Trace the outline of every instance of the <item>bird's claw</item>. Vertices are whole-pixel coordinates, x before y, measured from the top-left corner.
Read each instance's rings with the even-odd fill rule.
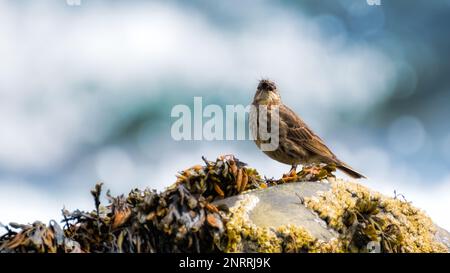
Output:
[[[311,176],[315,176],[319,175],[323,168],[319,166],[315,165],[311,165],[313,166],[307,166],[303,167],[302,171],[301,172],[306,175],[309,174],[313,175]]]
[[[287,174],[283,174],[282,178],[280,179],[283,183],[294,182],[298,180],[298,176],[296,170],[296,169],[292,168]]]

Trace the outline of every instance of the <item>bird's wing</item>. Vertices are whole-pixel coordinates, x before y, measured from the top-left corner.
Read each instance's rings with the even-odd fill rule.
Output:
[[[286,105],[281,105],[279,110],[280,116],[280,122],[284,122],[287,126],[287,130],[286,134],[288,139],[293,142],[307,150],[317,155],[325,157],[331,159],[336,159],[335,155],[331,151],[324,143],[322,139],[318,136],[307,126],[303,120],[299,117],[290,109]]]

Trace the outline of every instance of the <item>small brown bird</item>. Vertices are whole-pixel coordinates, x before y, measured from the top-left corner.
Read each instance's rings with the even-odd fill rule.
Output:
[[[354,178],[365,178],[365,176],[354,170],[349,166],[337,158],[325,144],[322,139],[318,136],[307,126],[305,122],[290,109],[282,103],[277,87],[273,81],[264,79],[259,82],[252,105],[257,109],[262,105],[267,107],[267,118],[261,121],[259,117],[253,120],[250,125],[255,136],[255,143],[261,150],[261,144],[269,142],[261,139],[258,132],[261,122],[267,122],[267,128],[270,128],[270,122],[273,109],[278,108],[279,116],[279,140],[277,148],[272,151],[264,151],[269,157],[282,163],[292,165],[289,175],[296,175],[297,164],[308,165],[322,164],[321,163],[334,165],[340,170]]]

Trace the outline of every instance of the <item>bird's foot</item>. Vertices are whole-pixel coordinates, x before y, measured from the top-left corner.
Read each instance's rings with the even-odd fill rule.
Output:
[[[323,168],[318,165],[312,165],[310,166],[305,166],[303,167],[301,172],[305,174],[310,174],[314,176],[319,175]]]
[[[277,182],[280,183],[300,182],[303,181],[319,181],[325,179],[329,177],[334,177],[333,173],[336,169],[335,165],[317,164],[312,164],[310,165],[304,165],[300,172],[296,172],[296,168],[292,168],[287,174],[283,174],[282,178]]]
[[[307,181],[317,181],[328,178],[329,177],[334,177],[333,173],[336,169],[334,165],[319,165],[313,164],[315,165],[311,165],[303,166],[302,170],[298,173],[298,176],[302,178],[302,180]]]
[[[286,183],[290,182],[294,182],[298,180],[297,172],[295,167],[293,167],[287,174],[283,174],[282,179],[281,177],[281,182]]]

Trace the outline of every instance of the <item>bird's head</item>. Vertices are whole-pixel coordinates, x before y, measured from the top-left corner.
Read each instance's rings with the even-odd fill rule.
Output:
[[[281,100],[276,84],[274,82],[267,79],[262,79],[259,83],[255,94],[253,103],[258,104],[278,104],[282,101]]]

